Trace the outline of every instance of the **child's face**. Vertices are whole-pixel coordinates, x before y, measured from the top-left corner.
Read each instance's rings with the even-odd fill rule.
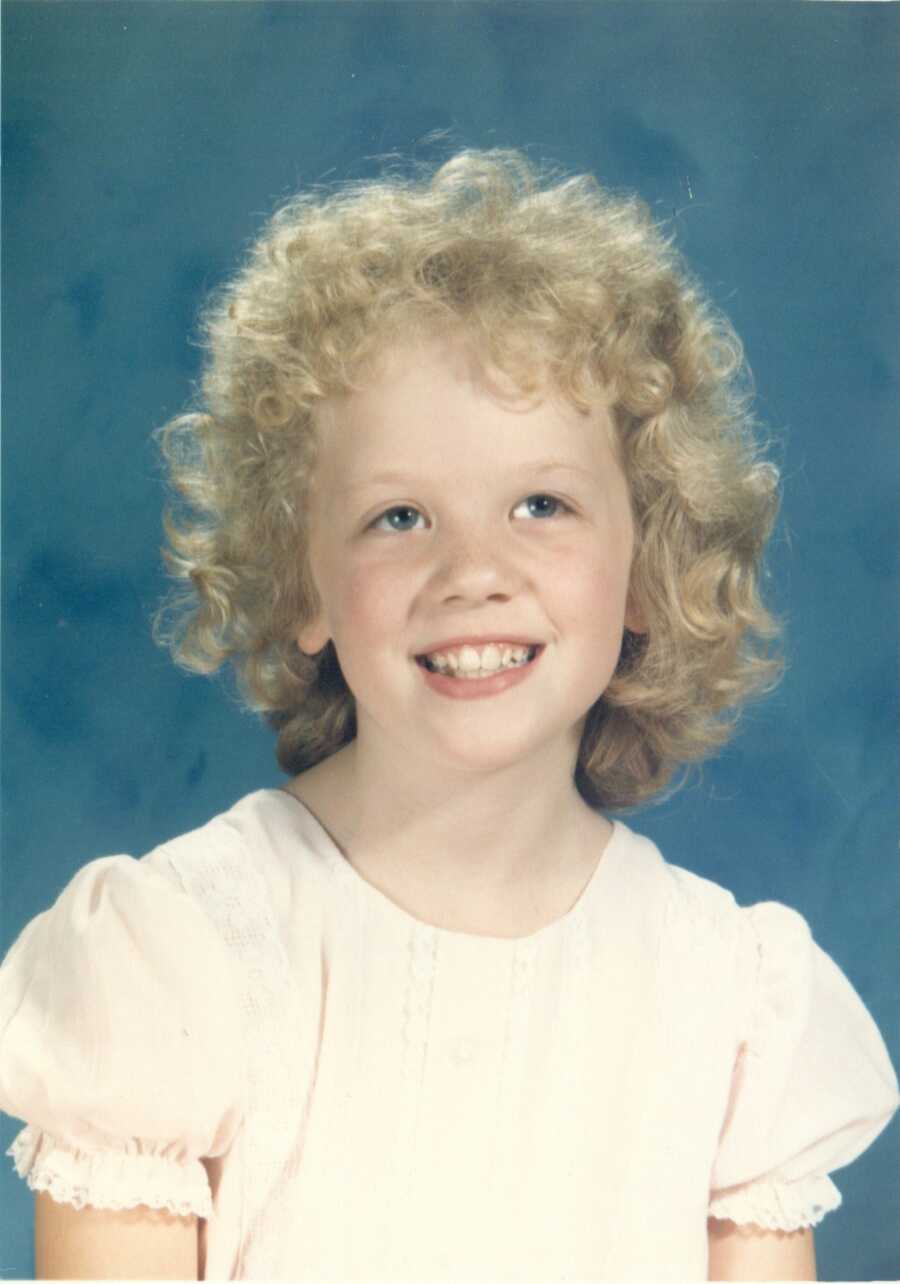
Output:
[[[392,753],[403,751],[447,769],[497,769],[538,753],[572,769],[586,712],[606,688],[618,660],[626,617],[633,530],[626,482],[615,455],[606,411],[598,408],[589,418],[561,399],[531,405],[499,397],[503,385],[486,383],[474,355],[460,340],[428,340],[395,349],[364,390],[324,404],[317,423],[320,451],[312,500],[311,569],[322,602],[319,616],[297,636],[301,648],[313,654],[332,638],[347,682],[357,701],[357,736]],[[534,660],[487,677],[458,677],[428,671],[421,657],[442,652],[441,669],[481,661],[481,671],[511,659],[504,642],[538,645]]]

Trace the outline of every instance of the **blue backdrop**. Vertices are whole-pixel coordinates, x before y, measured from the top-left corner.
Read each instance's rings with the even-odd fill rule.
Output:
[[[161,475],[148,433],[188,402],[200,355],[188,338],[199,299],[227,274],[274,204],[308,181],[374,174],[380,152],[416,150],[430,130],[450,130],[455,145],[517,146],[644,195],[743,335],[759,392],[759,414],[777,436],[785,503],[771,554],[772,600],[787,622],[790,671],[778,693],[746,716],[739,739],[674,799],[632,822],[659,841],[668,859],[729,886],[742,904],[768,898],[794,905],[858,988],[900,1065],[900,1001],[896,945],[900,890],[897,861],[893,566],[897,304],[897,6],[860,3],[451,3],[14,2],[4,5],[4,604],[3,950],[88,858],[121,850],[138,854],[278,778],[270,737],[216,682],[179,674],[149,640],[149,619],[164,586],[158,557]],[[896,1122],[862,1158],[835,1178],[845,1202],[816,1232],[821,1280],[900,1276],[897,1181],[900,1129]],[[31,1275],[31,1195],[3,1159],[1,1276]],[[4,1150],[20,1125],[3,1116],[0,1137]]]

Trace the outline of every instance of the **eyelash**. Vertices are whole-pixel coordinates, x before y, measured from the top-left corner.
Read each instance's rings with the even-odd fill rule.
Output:
[[[380,523],[386,520],[392,513],[414,513],[421,517],[422,513],[412,505],[396,505],[387,509],[382,513],[371,523],[370,528],[374,530],[380,529],[385,530],[389,529],[396,533],[410,533],[410,529],[398,531],[395,527],[381,527]],[[535,499],[548,500],[557,507],[550,516],[558,516],[560,511],[568,514],[573,511],[567,503],[555,496],[542,492],[535,492],[525,497],[519,504]],[[516,505],[517,509],[521,505]]]

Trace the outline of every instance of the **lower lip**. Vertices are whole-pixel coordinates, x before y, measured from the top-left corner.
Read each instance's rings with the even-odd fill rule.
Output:
[[[479,699],[496,695],[526,680],[537,664],[544,650],[540,648],[533,660],[523,665],[507,669],[487,678],[465,679],[454,678],[446,675],[432,672],[420,664],[416,663],[428,686],[437,693],[452,699],[465,700]]]

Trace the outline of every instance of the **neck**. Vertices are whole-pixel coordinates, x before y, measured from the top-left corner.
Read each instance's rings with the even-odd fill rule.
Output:
[[[551,767],[544,755],[494,771],[459,773],[429,770],[428,764],[406,763],[398,771],[395,759],[366,751],[366,745],[357,741],[294,781],[292,790],[312,810],[353,865],[369,882],[427,921],[471,931],[473,921],[484,931],[516,935],[515,924],[539,926],[565,913],[588,881],[612,829],[608,822],[585,804],[573,782],[574,760]]]

